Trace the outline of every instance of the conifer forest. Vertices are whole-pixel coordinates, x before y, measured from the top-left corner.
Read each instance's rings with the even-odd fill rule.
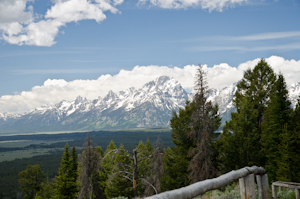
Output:
[[[148,139],[145,143],[141,141],[130,150],[126,149],[122,143],[117,146],[112,139],[105,149],[95,145],[91,136],[87,134],[84,144],[80,150],[66,143],[63,154],[60,154],[60,165],[54,178],[50,178],[45,175],[39,164],[31,165],[29,164],[25,170],[18,173],[19,190],[12,196],[0,196],[4,198],[45,199],[52,199],[56,198],[63,199],[87,199],[94,198],[98,199],[123,197],[132,198],[149,196],[169,190],[180,188],[202,180],[213,178],[233,170],[239,169],[246,166],[261,166],[266,169],[270,183],[277,181],[300,182],[300,97],[296,106],[292,109],[284,76],[280,73],[276,74],[263,58],[253,69],[246,70],[242,79],[239,83],[233,101],[236,111],[231,114],[231,120],[221,127],[221,119],[219,115],[218,105],[210,102],[206,97],[209,91],[207,73],[200,64],[195,79],[194,88],[195,94],[192,100],[186,102],[185,108],[181,108],[178,112],[174,111],[170,121],[172,145],[166,148],[162,143],[161,137],[157,136],[156,142],[152,142]]]

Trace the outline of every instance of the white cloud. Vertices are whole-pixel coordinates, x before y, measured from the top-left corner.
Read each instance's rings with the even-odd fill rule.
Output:
[[[52,105],[63,100],[73,100],[79,95],[86,97],[90,100],[105,96],[109,90],[116,92],[126,89],[130,87],[140,88],[146,83],[160,76],[165,75],[172,77],[179,81],[184,88],[188,90],[192,90],[194,82],[194,77],[197,67],[196,65],[189,65],[182,67],[184,68],[151,65],[149,66],[136,66],[131,70],[121,70],[117,75],[101,75],[98,79],[88,80],[81,80],[68,81],[61,79],[49,79],[45,81],[43,85],[33,87],[30,91],[24,91],[15,95],[5,95],[0,98],[0,110],[3,112],[24,112],[44,104],[48,104]],[[253,68],[261,59],[255,59],[241,64],[237,67],[232,67],[225,63],[208,67],[204,64],[204,69],[208,71],[208,83],[211,88],[222,88],[241,79],[242,79],[244,71],[249,68]],[[284,58],[276,56],[272,56],[266,59],[266,60],[277,73],[281,71],[285,77],[288,84],[294,83],[300,81],[300,60],[285,60]]]
[[[281,39],[293,37],[300,37],[300,31],[290,31],[286,32],[272,32],[257,34],[242,36],[235,37],[231,37],[230,36],[231,40],[249,41],[255,41],[266,40],[277,39]]]
[[[294,43],[279,45],[267,46],[269,45],[255,47],[237,46],[203,46],[189,47],[184,50],[195,52],[201,52],[220,51],[233,51],[246,52],[269,51],[269,50],[276,51],[286,51],[299,50],[300,48],[300,43],[298,42],[299,43]]]
[[[24,45],[51,46],[56,43],[54,40],[58,33],[61,26],[66,26],[67,23],[73,22],[77,22],[81,20],[94,20],[99,23],[107,18],[104,12],[109,11],[116,14],[118,11],[114,6],[121,4],[124,0],[55,0],[53,6],[49,9],[47,11],[43,19],[33,19],[33,11],[31,6],[27,6],[28,0],[14,0],[10,4],[8,0],[2,0],[0,3],[0,31],[2,31],[2,38],[9,43],[13,44]],[[9,16],[13,16],[10,14],[5,13],[7,12],[16,13],[15,17],[8,17],[1,19],[2,14],[1,11]]]
[[[156,6],[167,9],[185,9],[191,7],[199,7],[199,6],[203,9],[208,9],[210,13],[211,11],[216,10],[222,12],[224,8],[231,7],[233,7],[238,4],[239,5],[243,3],[245,3],[249,0],[139,0],[137,4],[144,4],[149,1],[149,3],[155,6]]]
[[[33,20],[33,18],[32,7],[27,6],[27,2],[34,1],[32,0],[1,0],[0,3],[0,24],[11,23],[18,22],[27,23]]]

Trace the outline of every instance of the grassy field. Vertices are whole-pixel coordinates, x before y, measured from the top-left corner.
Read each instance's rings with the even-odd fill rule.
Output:
[[[32,145],[48,145],[53,143],[62,142],[62,140],[7,140],[9,141],[0,141],[0,147],[10,148],[19,147],[26,147]],[[71,140],[63,140],[64,142],[73,141]]]
[[[49,154],[52,152],[57,151],[63,151],[63,148],[50,149],[48,148],[40,148],[38,149],[17,150],[15,151],[1,152],[0,155],[0,162],[7,161],[11,161],[16,159],[29,158],[40,155],[44,155]]]
[[[33,157],[39,155],[43,155],[48,154],[54,150],[59,150],[63,149],[67,141],[70,147],[74,145],[79,151],[83,144],[87,134],[87,132],[64,132],[44,132],[45,134],[36,133],[34,134],[28,134],[12,135],[0,136],[0,162],[7,161],[11,161],[17,159],[28,158]],[[102,131],[95,131],[89,132],[95,145],[101,146],[104,151],[111,140],[113,140],[118,147],[122,143],[126,149],[130,151],[135,148],[138,144],[141,139],[144,143],[148,138],[154,145],[158,137],[159,137],[166,148],[173,145],[171,138],[170,129],[165,129],[156,128],[152,129],[134,129]]]

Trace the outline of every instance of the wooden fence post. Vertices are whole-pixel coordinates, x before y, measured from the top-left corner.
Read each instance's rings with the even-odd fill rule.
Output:
[[[277,197],[276,186],[272,184],[272,193],[273,199],[277,199]]]
[[[255,190],[254,174],[250,174],[245,177],[239,179],[240,188],[241,198],[242,199],[256,199]]]
[[[265,175],[256,175],[256,177],[258,188],[259,199],[267,199],[271,198],[269,196],[269,191],[268,178],[267,174],[263,174]]]
[[[299,194],[300,190],[296,188],[295,191],[295,193],[296,199],[300,199],[300,192]]]
[[[239,183],[240,191],[241,199],[246,199],[246,194],[245,181],[245,177],[243,177],[239,179]]]

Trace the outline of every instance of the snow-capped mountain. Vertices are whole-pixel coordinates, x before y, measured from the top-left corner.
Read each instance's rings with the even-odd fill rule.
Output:
[[[234,95],[237,90],[237,83],[235,83],[221,89],[211,89],[208,95],[207,99],[208,101],[212,101],[213,103],[217,103],[219,107],[219,111],[222,118],[222,123],[223,123],[227,120],[229,120],[231,116],[231,112],[235,111],[235,108],[232,101]]]
[[[177,110],[181,107],[184,107],[186,101],[190,96],[175,79],[166,76],[162,76],[146,84],[140,89],[131,88],[117,93],[110,91],[105,97],[96,99],[90,101],[83,97],[79,96],[73,101],[62,101],[54,106],[44,105],[21,115],[10,120],[7,119],[0,122],[0,132],[14,132],[23,131],[21,132],[44,131],[73,130],[88,130],[121,128],[156,127],[164,127],[169,125],[169,121],[173,110]]]
[[[139,89],[131,88],[115,93],[111,91],[103,98],[99,97],[93,100],[87,100],[86,98],[79,96],[73,101],[66,101],[64,100],[53,106],[45,105],[39,107],[26,113],[16,115],[5,113],[0,113],[0,133],[19,132],[34,132],[72,130],[88,130],[111,129],[138,128],[161,127],[167,127],[171,118],[173,109],[177,111],[185,106],[186,100],[192,98],[192,94],[188,94],[175,79],[166,76],[162,76],[153,81],[149,82]],[[228,86],[222,89],[211,89],[208,95],[208,100],[218,104],[223,123],[231,118],[231,112],[235,111],[232,100],[234,95],[237,90],[237,83]],[[300,83],[288,86],[289,95],[294,108],[300,93]]]

